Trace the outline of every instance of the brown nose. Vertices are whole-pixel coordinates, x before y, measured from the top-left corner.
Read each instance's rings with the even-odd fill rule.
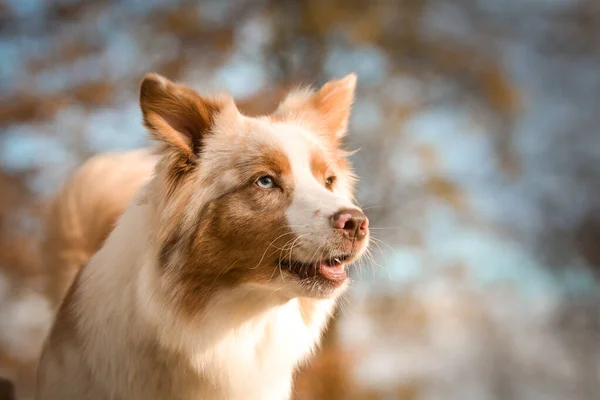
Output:
[[[345,209],[337,212],[331,216],[331,222],[333,228],[340,231],[349,239],[363,240],[367,235],[369,222],[367,217],[360,211],[355,209]]]

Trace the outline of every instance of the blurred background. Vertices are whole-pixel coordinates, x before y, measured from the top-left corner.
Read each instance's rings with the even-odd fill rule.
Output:
[[[597,399],[600,395],[600,87],[600,2],[596,0],[285,0],[193,1],[157,0],[0,0],[0,375],[14,381],[23,400],[32,390],[36,357],[53,315],[40,283],[44,265],[35,259],[44,205],[76,165],[94,153],[146,145],[137,99],[138,83],[145,72],[154,71],[203,91],[228,90],[252,112],[270,111],[288,88],[299,83],[320,84],[353,71],[360,77],[347,147],[361,150],[352,158],[361,180],[357,197],[373,223],[373,259],[355,271],[353,286],[326,337],[324,348],[297,377],[295,399],[403,399],[410,400]]]

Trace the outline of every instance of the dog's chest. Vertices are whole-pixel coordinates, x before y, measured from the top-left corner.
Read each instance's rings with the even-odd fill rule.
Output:
[[[309,323],[301,314],[297,300],[293,300],[284,305],[250,321],[222,336],[214,346],[195,355],[193,362],[195,369],[218,388],[222,388],[218,396],[223,395],[229,398],[264,399],[284,399],[289,397],[293,372],[297,365],[308,357],[318,342],[332,306],[329,302],[316,308]],[[228,322],[225,314],[223,324]]]

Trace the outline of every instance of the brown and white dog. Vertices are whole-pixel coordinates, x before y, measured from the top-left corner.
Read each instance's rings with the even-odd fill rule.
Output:
[[[241,114],[230,96],[207,97],[151,73],[142,82],[140,100],[145,126],[161,144],[152,178],[148,167],[139,168],[148,180],[131,202],[104,243],[76,277],[60,307],[40,360],[37,390],[38,400],[100,399],[127,400],[168,399],[288,399],[291,395],[293,370],[314,351],[337,300],[347,285],[347,266],[363,255],[369,240],[368,220],[353,201],[354,177],[340,142],[346,131],[357,78],[353,75],[326,84],[317,91],[305,90],[291,92],[272,115],[251,118]],[[135,162],[137,155],[119,161]]]

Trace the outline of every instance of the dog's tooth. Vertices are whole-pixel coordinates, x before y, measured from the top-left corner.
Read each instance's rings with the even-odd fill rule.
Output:
[[[338,258],[334,258],[335,262],[340,263],[341,263],[340,259]]]

